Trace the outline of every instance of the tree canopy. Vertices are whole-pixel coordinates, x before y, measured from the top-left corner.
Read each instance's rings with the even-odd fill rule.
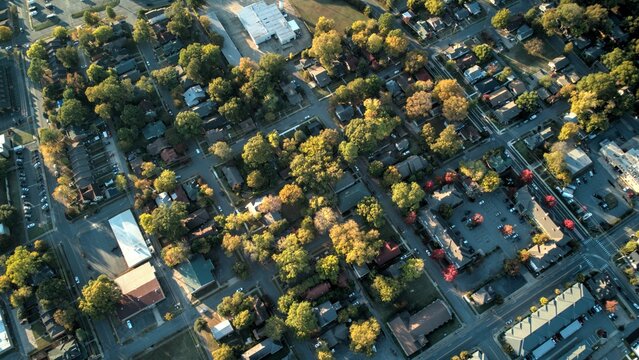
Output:
[[[186,204],[179,201],[174,201],[170,206],[162,205],[157,208],[150,214],[145,213],[140,216],[140,224],[144,231],[150,234],[164,236],[173,241],[178,240],[181,236],[185,234],[187,230],[182,221],[187,217]]]
[[[355,221],[351,219],[342,224],[335,225],[330,229],[329,234],[330,238],[337,253],[345,258],[345,261],[350,264],[362,265],[370,261],[376,257],[383,242],[379,238],[379,232],[375,230],[369,230],[368,232],[361,230],[359,226]]]
[[[120,300],[122,296],[122,292],[115,282],[109,279],[106,275],[102,274],[94,280],[90,280],[82,289],[82,296],[78,305],[80,310],[87,315],[98,318],[103,317],[115,310],[116,305]]]
[[[294,331],[297,336],[302,338],[310,336],[314,332],[319,329],[317,319],[311,303],[306,301],[294,302],[289,306],[287,317],[285,321],[286,325]]]

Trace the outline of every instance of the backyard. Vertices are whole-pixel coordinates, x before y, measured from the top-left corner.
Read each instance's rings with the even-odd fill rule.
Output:
[[[313,29],[319,17],[322,16],[333,19],[335,22],[337,32],[341,33],[346,29],[350,28],[352,22],[359,20],[366,20],[365,16],[343,0],[291,0],[290,2],[295,8],[302,19]]]
[[[508,51],[500,54],[513,70],[522,74],[533,74],[540,70],[549,71],[548,62],[561,54],[558,51],[548,44],[549,43],[542,39],[543,43],[542,57],[532,55],[527,52],[522,43],[518,43]]]
[[[207,359],[200,345],[196,335],[191,330],[187,330],[174,336],[168,341],[162,343],[153,350],[143,355],[135,357],[136,360],[186,360]]]

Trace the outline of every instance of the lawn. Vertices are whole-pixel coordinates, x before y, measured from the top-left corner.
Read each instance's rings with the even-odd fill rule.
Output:
[[[324,16],[334,20],[338,33],[342,33],[345,29],[349,28],[354,21],[359,20],[366,20],[365,16],[347,3],[341,0],[291,0],[290,2],[295,8],[302,19],[313,29],[319,17]]]
[[[24,145],[34,141],[35,139],[33,135],[29,133],[19,129],[15,128],[10,128],[13,132],[13,138],[12,138],[15,143],[19,145]]]
[[[196,335],[189,329],[172,337],[170,340],[163,343],[158,346],[153,350],[143,355],[134,357],[137,360],[195,360],[199,359],[203,360],[208,358],[203,353]]]
[[[561,54],[558,51],[549,45],[546,41],[542,39],[544,43],[544,51],[542,52],[543,56],[539,57],[528,54],[521,42],[517,44],[507,52],[503,52],[501,55],[504,59],[510,65],[513,70],[522,74],[533,74],[542,69],[549,71],[548,62]]]
[[[437,299],[440,295],[428,277],[424,273],[420,278],[408,284],[406,288],[393,303],[383,303],[377,300],[376,296],[370,287],[370,282],[365,283],[366,287],[374,302],[376,308],[379,312],[384,323],[390,320],[399,312],[405,310],[411,313],[417,312]]]

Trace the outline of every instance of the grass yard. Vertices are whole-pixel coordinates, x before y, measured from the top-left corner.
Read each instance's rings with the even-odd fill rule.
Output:
[[[379,312],[384,323],[390,320],[399,312],[405,310],[411,313],[417,312],[438,298],[440,294],[427,276],[424,273],[420,278],[410,283],[407,287],[398,297],[393,303],[383,303],[378,301],[374,292],[370,287],[370,282],[366,282],[365,285],[375,304],[376,308]]]
[[[134,359],[141,360],[190,360],[207,359],[199,343],[197,336],[189,329],[172,337],[170,340],[163,343],[157,347],[152,351],[140,356],[134,357]]]
[[[351,24],[357,20],[366,20],[367,18],[361,13],[344,1],[340,0],[291,0],[290,2],[295,8],[302,19],[313,29],[319,17],[324,16],[334,20],[338,33],[342,33],[344,29],[350,28]]]
[[[528,54],[522,43],[518,43],[508,51],[500,54],[513,70],[522,74],[532,74],[542,69],[549,71],[548,62],[554,58],[560,55],[560,53],[552,47],[545,41],[542,39],[544,46],[543,57],[539,57]]]
[[[13,132],[13,136],[12,138],[15,143],[19,145],[24,145],[29,143],[35,141],[35,139],[33,135],[29,133],[19,129],[15,128],[12,127],[11,129]]]

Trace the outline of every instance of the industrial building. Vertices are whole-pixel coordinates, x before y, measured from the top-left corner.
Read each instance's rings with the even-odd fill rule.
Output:
[[[243,7],[237,14],[240,21],[249,34],[249,35],[256,45],[258,45],[269,40],[274,36],[278,39],[279,43],[283,45],[288,43],[296,38],[295,30],[300,28],[294,20],[288,21],[286,19],[276,4],[267,4],[262,1]]]
[[[128,267],[131,268],[151,258],[151,253],[147,246],[140,230],[131,210],[127,210],[108,220],[117,242],[122,252]]]

